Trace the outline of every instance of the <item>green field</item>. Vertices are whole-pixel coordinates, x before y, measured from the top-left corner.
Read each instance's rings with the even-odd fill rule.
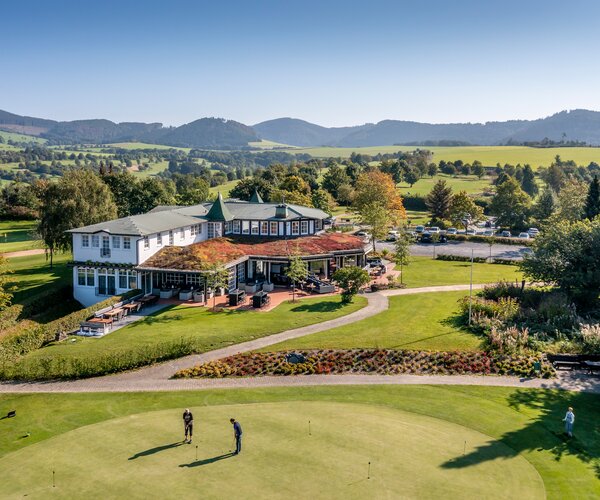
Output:
[[[0,221],[0,254],[7,252],[11,252],[34,249],[38,248],[42,248],[42,244],[41,240],[37,239],[35,232],[37,224],[36,221],[16,220],[10,220],[8,221]]]
[[[439,162],[440,160],[451,161],[461,160],[466,163],[471,163],[476,160],[480,161],[486,166],[494,166],[498,163],[503,164],[507,163],[515,165],[529,163],[532,167],[549,166],[556,155],[560,155],[563,160],[573,160],[582,165],[586,165],[593,161],[600,163],[600,148],[577,147],[573,148],[533,148],[522,146],[470,146],[466,147],[420,147],[434,152],[434,161]],[[372,147],[339,148],[329,147],[303,148],[289,149],[290,153],[307,153],[316,157],[339,157],[346,158],[350,156],[352,152],[374,155],[378,153],[392,153],[400,151],[414,151],[418,146],[376,146]]]
[[[434,185],[440,180],[445,180],[448,186],[452,188],[453,192],[465,191],[469,194],[476,195],[482,194],[486,188],[493,188],[490,179],[485,177],[480,180],[475,176],[451,176],[443,174],[439,174],[432,177],[424,177],[420,179],[411,187],[407,184],[403,183],[399,184],[398,188],[403,195],[413,195],[426,196],[432,189]]]
[[[31,256],[11,258],[8,260],[9,268],[14,271],[11,276],[16,280],[15,284],[18,288],[14,294],[13,302],[18,303],[27,298],[38,293],[44,292],[49,289],[71,284],[72,282],[72,270],[66,265],[73,257],[69,254],[58,254],[54,256],[54,268],[50,270],[49,263],[44,254]]]
[[[470,272],[471,266],[470,262],[444,261],[422,256],[411,256],[409,265],[403,267],[404,276],[403,281],[409,288],[432,286],[466,284],[470,283]],[[481,263],[473,263],[473,283],[494,283],[500,281],[519,281],[523,278],[517,266],[509,265]]]
[[[3,438],[0,442],[0,495],[4,498],[112,498],[187,497],[238,498],[312,497],[317,498],[499,498],[597,498],[600,494],[598,474],[600,447],[596,418],[600,411],[600,395],[493,387],[413,386],[301,387],[286,388],[135,393],[112,393],[0,395],[0,414],[15,408],[17,417],[1,421]],[[196,423],[193,445],[183,445],[181,414],[184,407],[191,407]],[[244,429],[242,454],[230,456],[233,442],[229,417],[238,418]],[[577,417],[574,439],[566,440],[562,434],[562,417],[567,406],[574,406]]]
[[[145,149],[150,150],[154,149],[159,150],[165,150],[174,149],[183,151],[187,152],[191,151],[191,148],[185,148],[169,146],[165,145],[144,143],[140,142],[125,142],[123,143],[117,143],[107,144],[106,147],[112,147],[125,149],[132,150],[143,150]]]
[[[0,130],[0,136],[6,141],[11,140],[17,142],[32,142],[34,143],[43,144],[47,142],[47,140],[38,137]],[[0,144],[0,147],[8,145],[5,144]]]
[[[361,297],[356,299],[352,304],[342,306],[339,296],[304,299],[295,303],[285,302],[268,312],[259,312],[250,310],[226,310],[214,312],[204,307],[170,306],[140,321],[113,332],[99,339],[82,338],[78,337],[75,342],[64,342],[53,344],[31,353],[23,359],[23,364],[34,363],[39,359],[69,357],[85,361],[117,352],[190,338],[194,339],[197,352],[208,351],[272,334],[285,330],[322,322],[351,313],[365,306],[367,300]]]
[[[232,180],[234,181],[230,181],[218,186],[212,187],[209,190],[210,193],[215,195],[219,192],[221,193],[224,198],[225,198],[229,197],[229,193],[231,189],[232,189],[236,186],[239,181],[237,180]]]
[[[261,349],[266,352],[273,351],[303,349],[338,349],[371,348],[449,351],[456,350],[479,350],[481,346],[481,338],[456,326],[453,319],[458,310],[457,300],[465,296],[465,292],[441,292],[389,297],[389,309],[375,316],[348,325],[290,340]]]

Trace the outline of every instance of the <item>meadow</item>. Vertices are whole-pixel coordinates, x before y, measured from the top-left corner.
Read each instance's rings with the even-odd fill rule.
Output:
[[[600,396],[593,394],[497,387],[442,386],[333,386],[162,392],[152,393],[0,394],[0,414],[14,408],[17,417],[3,420],[0,444],[0,496],[7,498],[74,498],[197,496],[200,490],[205,498],[255,498],[258,491],[263,498],[290,496],[340,498],[374,498],[403,496],[411,498],[597,498],[600,494],[599,465],[600,447],[596,419],[600,409]],[[197,423],[192,446],[183,444],[182,409],[191,408]],[[562,417],[567,406],[574,406],[577,416],[574,439],[568,440],[562,435]],[[240,421],[244,430],[242,454],[232,457],[231,416]]]
[[[35,233],[37,225],[37,221],[21,220],[9,220],[7,221],[0,221],[0,254],[7,252],[11,252],[34,249],[38,248],[42,248],[42,243]]]
[[[513,164],[529,164],[534,168],[541,166],[550,166],[556,155],[560,155],[563,160],[572,160],[581,165],[587,165],[592,161],[600,163],[600,148],[577,147],[549,148],[536,148],[521,146],[489,146],[427,147],[423,146],[419,148],[433,151],[433,160],[437,162],[441,160],[450,161],[461,160],[466,163],[471,163],[476,160],[480,161],[486,166],[494,166],[499,162],[502,166],[506,163]],[[302,152],[317,157],[337,157],[348,158],[353,152],[374,155],[378,153],[392,153],[400,151],[414,151],[418,146],[392,146],[359,147],[351,148],[319,147],[313,148],[293,148],[288,152],[297,153]]]

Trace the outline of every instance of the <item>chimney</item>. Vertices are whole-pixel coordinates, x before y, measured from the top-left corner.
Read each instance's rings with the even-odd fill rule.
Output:
[[[276,207],[275,217],[281,219],[286,219],[288,216],[288,209],[287,205],[283,202],[279,204]]]

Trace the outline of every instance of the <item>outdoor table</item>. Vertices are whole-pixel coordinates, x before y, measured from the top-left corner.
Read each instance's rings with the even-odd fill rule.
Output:
[[[600,370],[600,362],[593,361],[589,361],[585,360],[584,362],[583,360],[583,365],[588,369],[590,374],[593,372],[599,372]]]
[[[124,310],[125,310],[127,314],[131,314],[131,312],[135,311],[135,312],[139,311],[140,307],[141,307],[141,303],[137,302],[131,302],[133,303],[126,304],[122,306]]]
[[[112,325],[113,321],[113,319],[111,318],[93,318],[89,320],[86,322],[91,323],[99,323]]]
[[[114,320],[116,317],[116,321],[120,320],[124,312],[124,308],[116,308],[112,310],[104,313],[103,315]]]

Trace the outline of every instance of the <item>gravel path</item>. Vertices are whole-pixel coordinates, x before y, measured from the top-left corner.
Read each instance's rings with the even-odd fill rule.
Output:
[[[39,392],[122,392],[188,390],[223,388],[336,385],[396,384],[477,385],[540,388],[552,388],[579,391],[600,392],[600,379],[562,372],[555,380],[521,379],[515,377],[403,375],[321,375],[286,377],[269,377],[210,379],[169,379],[176,371],[202,363],[219,359],[240,353],[252,351],[287,340],[301,337],[358,321],[378,314],[388,309],[388,296],[469,290],[469,285],[450,285],[390,290],[366,294],[368,305],[354,313],[321,323],[290,330],[200,354],[187,356],[174,360],[119,374],[71,381],[31,382],[0,382],[0,393]],[[480,289],[486,285],[476,284],[472,289]]]
[[[31,250],[26,250],[10,252],[1,253],[2,256],[6,258],[11,258],[28,256],[35,255],[40,255],[45,253],[45,249],[29,249]]]

